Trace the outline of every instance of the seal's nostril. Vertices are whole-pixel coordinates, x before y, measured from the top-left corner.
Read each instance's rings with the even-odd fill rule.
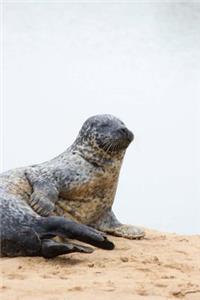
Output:
[[[118,129],[118,132],[128,139],[130,142],[133,140],[134,136],[132,132],[130,131],[125,127],[122,127]]]
[[[128,130],[128,138],[130,142],[133,141],[134,137],[133,133],[132,132]]]

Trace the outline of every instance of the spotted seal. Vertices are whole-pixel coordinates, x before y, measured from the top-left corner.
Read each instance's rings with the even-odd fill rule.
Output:
[[[121,224],[114,215],[112,207],[117,187],[118,179],[125,151],[133,139],[133,133],[129,131],[123,122],[111,115],[98,115],[89,118],[83,125],[74,143],[63,153],[51,160],[40,164],[16,169],[5,172],[0,177],[1,221],[1,237],[4,254],[18,255],[31,255],[31,251],[41,256],[55,256],[64,253],[75,251],[88,252],[88,248],[54,241],[49,238],[55,236],[75,238],[103,248],[113,248],[113,244],[107,240],[102,232],[131,239],[144,237],[144,230],[134,226]],[[17,251],[13,245],[13,239],[18,246]]]

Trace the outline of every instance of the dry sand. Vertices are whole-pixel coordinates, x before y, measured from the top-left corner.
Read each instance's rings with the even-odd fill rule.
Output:
[[[93,254],[73,254],[67,255],[50,260],[46,260],[42,258],[2,258],[0,263],[1,271],[1,300],[31,300],[35,299],[62,300],[72,300],[76,299],[85,300],[99,299],[108,300],[162,300],[173,299],[200,300],[200,235],[192,236],[183,236],[172,234],[161,233],[154,231],[147,231],[147,235],[145,239],[141,240],[129,240],[111,237],[117,248],[113,251],[106,251],[97,249]]]

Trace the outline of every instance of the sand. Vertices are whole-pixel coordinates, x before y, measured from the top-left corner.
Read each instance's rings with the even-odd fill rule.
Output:
[[[0,262],[1,274],[1,300],[31,300],[35,299],[52,300],[72,300],[76,299],[85,300],[99,299],[108,300],[162,300],[173,299],[200,300],[200,235],[190,236],[182,236],[174,234],[162,233],[154,231],[147,231],[147,235],[145,239],[141,240],[128,240],[120,238],[110,237],[116,243],[116,249],[113,251],[106,251],[97,249],[91,254],[72,254],[59,257],[51,260],[47,260],[42,258],[2,258]]]

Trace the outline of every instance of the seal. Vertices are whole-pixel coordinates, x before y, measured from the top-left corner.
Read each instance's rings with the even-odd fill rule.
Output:
[[[19,183],[13,178],[11,185],[11,191],[7,191],[3,189],[0,190],[0,211],[1,215],[0,230],[0,256],[8,256],[12,257],[17,256],[42,256],[46,258],[52,258],[62,254],[77,252],[89,253],[93,252],[93,248],[69,242],[62,243],[52,239],[54,237],[58,237],[70,239],[75,239],[103,249],[113,250],[114,244],[108,240],[105,235],[98,231],[85,225],[79,224],[73,221],[68,220],[63,217],[57,216],[41,217],[33,211],[25,201],[27,196],[24,188],[26,184],[26,180],[21,169],[21,176],[20,180],[21,186],[21,191],[16,189],[15,183]],[[12,176],[7,174],[2,180],[5,182],[6,178],[10,180]],[[17,196],[15,193],[16,190]]]
[[[32,255],[31,251],[40,255],[48,257],[49,252],[53,253],[52,257],[69,251],[65,247],[70,248],[70,252],[75,251],[85,252],[90,251],[80,246],[73,246],[57,242],[48,238],[55,236],[67,238],[75,238],[103,248],[110,249],[114,247],[112,243],[108,241],[103,233],[108,233],[114,235],[131,239],[140,238],[146,235],[142,229],[134,226],[121,224],[114,215],[112,207],[115,196],[121,166],[127,148],[134,138],[133,134],[122,121],[111,115],[98,115],[89,118],[83,125],[74,143],[64,152],[52,160],[39,164],[7,171],[0,176],[2,222],[1,236],[3,255]],[[16,249],[16,241],[18,241],[18,249]],[[33,242],[37,250],[32,246]],[[52,249],[59,249],[54,252]]]
[[[70,239],[75,239],[103,249],[111,250],[114,248],[114,244],[108,240],[105,235],[90,227],[69,220],[63,217],[57,216],[42,217],[35,213],[30,206],[26,203],[25,199],[28,195],[24,189],[27,184],[27,180],[23,175],[23,170],[19,170],[18,176],[21,173],[20,181],[21,185],[17,191],[16,186],[19,182],[14,179],[11,174],[5,174],[2,179],[6,184],[6,179],[13,179],[9,185],[11,188],[10,192],[5,189],[0,188],[0,211],[1,215],[0,242],[0,256],[8,256],[12,257],[17,256],[42,256],[46,258],[52,258],[62,254],[77,252],[89,253],[93,252],[93,248],[66,241],[68,242],[64,244],[52,239],[54,237],[58,237]]]

